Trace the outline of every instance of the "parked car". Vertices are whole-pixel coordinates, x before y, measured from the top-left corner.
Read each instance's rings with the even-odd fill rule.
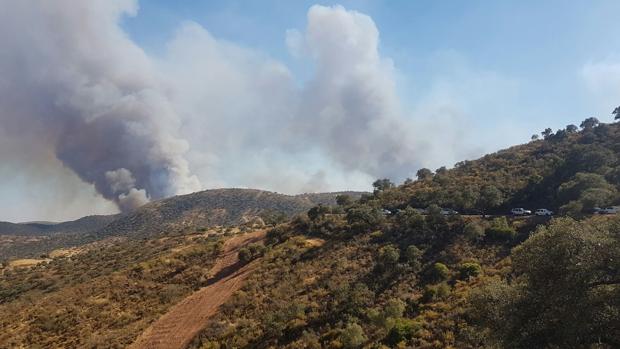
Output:
[[[612,207],[607,207],[603,208],[598,211],[599,214],[616,214],[620,212],[620,206],[610,206]]]
[[[547,209],[543,208],[539,209],[538,208],[535,212],[535,215],[540,216],[552,216],[553,214],[553,212]]]
[[[441,209],[441,214],[444,215],[455,215],[460,214],[455,210],[451,209],[447,209],[443,208],[445,209]]]
[[[514,208],[511,210],[511,214],[517,216],[530,215],[532,214],[531,210],[527,210],[523,208]]]

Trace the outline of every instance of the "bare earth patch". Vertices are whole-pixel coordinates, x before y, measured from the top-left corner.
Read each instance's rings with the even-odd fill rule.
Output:
[[[176,348],[181,349],[187,347],[196,335],[207,325],[208,321],[217,311],[219,307],[229,299],[235,291],[241,288],[243,282],[255,267],[255,263],[240,265],[238,257],[238,250],[248,244],[263,240],[265,236],[265,231],[261,230],[233,237],[225,242],[222,254],[211,271],[212,276],[209,281],[209,285],[195,292],[175,305],[166,313],[148,327],[129,348],[138,349],[153,349],[160,348],[171,349]]]

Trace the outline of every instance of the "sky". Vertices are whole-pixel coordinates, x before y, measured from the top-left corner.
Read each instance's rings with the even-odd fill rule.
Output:
[[[399,183],[422,167],[434,169],[528,141],[531,135],[549,127],[559,129],[594,115],[604,122],[612,122],[611,110],[620,103],[620,28],[616,25],[619,1],[347,1],[335,2],[283,1],[95,0],[83,3],[61,0],[51,5],[29,0],[18,2],[0,0],[0,46],[0,179],[0,221],[63,220],[130,210],[151,200],[215,187],[251,187],[292,194],[311,191],[370,190],[373,179],[387,177]]]

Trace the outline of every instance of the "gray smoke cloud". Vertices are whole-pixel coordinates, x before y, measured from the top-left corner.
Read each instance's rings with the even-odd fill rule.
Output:
[[[117,203],[120,209],[129,210],[150,200],[200,189],[198,178],[190,174],[188,162],[183,157],[189,145],[175,134],[179,121],[161,87],[150,60],[139,47],[129,40],[118,24],[121,16],[135,13],[137,9],[134,1],[77,1],[65,0],[46,2],[31,0],[18,1],[2,0],[0,4],[0,42],[2,46],[0,53],[0,122],[7,135],[14,138],[14,142],[34,144],[43,151],[51,149],[57,159],[73,171],[84,181],[92,184],[102,196]]]
[[[403,116],[397,94],[392,61],[379,55],[379,31],[369,16],[337,6],[333,7],[312,6],[308,12],[306,32],[289,31],[287,41],[292,50],[300,56],[309,56],[316,68],[316,76],[303,88],[300,109],[300,128],[310,130],[307,134],[317,141],[332,158],[349,170],[360,170],[375,177],[389,177],[401,179],[408,175],[419,165],[418,138],[414,136],[412,123]]]
[[[479,90],[481,105],[487,103],[489,91],[505,91],[503,81],[467,77],[447,90],[444,84],[437,85],[414,111],[404,112],[397,91],[397,72],[391,60],[379,53],[379,30],[369,16],[337,6],[313,6],[308,10],[306,28],[287,31],[285,40],[292,55],[302,64],[311,64],[310,76],[300,79],[284,64],[259,51],[214,37],[208,30],[193,21],[180,24],[161,56],[149,56],[122,31],[120,19],[138,14],[137,0],[46,1],[28,0],[0,0],[0,147],[0,155],[6,160],[0,173],[11,173],[6,167],[49,173],[53,167],[57,175],[67,175],[50,164],[59,161],[125,212],[151,200],[194,191],[204,187],[245,186],[294,193],[320,190],[367,189],[378,176],[397,180],[412,176],[418,167],[449,164],[471,148],[463,147],[466,120],[462,116],[462,103],[455,98]]]

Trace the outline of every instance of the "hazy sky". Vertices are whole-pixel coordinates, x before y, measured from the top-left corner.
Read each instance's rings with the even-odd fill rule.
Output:
[[[350,189],[368,190],[374,177],[390,177],[399,182],[423,166],[433,169],[525,141],[547,127],[560,128],[593,115],[609,123],[611,110],[620,103],[620,30],[617,24],[619,1],[352,1],[330,2],[283,1],[96,0],[80,3],[64,0],[45,5],[33,0],[0,0],[0,95],[0,220],[16,221],[72,219],[86,214],[107,213],[173,194],[216,187],[255,187],[288,193]]]

